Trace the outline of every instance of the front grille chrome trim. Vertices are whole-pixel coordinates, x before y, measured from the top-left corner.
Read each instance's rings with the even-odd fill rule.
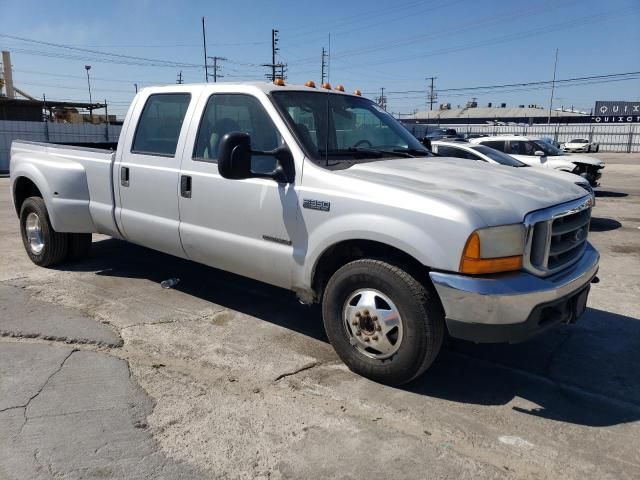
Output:
[[[586,240],[590,218],[590,212],[586,220],[580,218],[575,223],[575,228],[569,229],[556,226],[557,231],[554,233],[554,221],[592,208],[593,200],[591,196],[581,198],[545,209],[532,212],[526,215],[524,220],[525,230],[525,249],[523,259],[523,268],[533,274],[538,276],[545,277],[558,272],[577,262],[582,255],[587,244]],[[568,260],[559,262],[554,260],[553,265],[549,262],[551,250],[552,236],[560,236],[587,227],[587,232],[583,238],[575,241],[574,245],[559,253],[555,250],[556,257],[573,251]]]

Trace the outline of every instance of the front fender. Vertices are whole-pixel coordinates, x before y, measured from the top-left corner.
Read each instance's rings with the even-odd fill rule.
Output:
[[[366,240],[378,242],[399,249],[414,258],[423,265],[446,270],[457,270],[460,259],[460,253],[464,247],[469,232],[461,233],[459,224],[441,224],[438,229],[438,237],[444,236],[448,241],[439,241],[434,234],[409,221],[371,213],[344,215],[328,220],[317,227],[309,236],[309,242],[302,275],[296,283],[310,287],[319,260],[329,248],[341,242],[351,240]]]

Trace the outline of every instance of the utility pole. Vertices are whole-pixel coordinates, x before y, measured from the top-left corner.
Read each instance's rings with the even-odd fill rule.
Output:
[[[427,95],[427,102],[429,105],[431,112],[433,109],[433,105],[435,102],[437,98],[437,93],[435,93],[434,86],[434,80],[438,77],[426,77],[427,80],[430,80],[430,86],[429,91]]]
[[[553,75],[552,86],[551,91],[550,102],[549,107],[548,120],[547,124],[549,125],[551,120],[551,116],[553,103],[554,92],[557,66],[558,56],[558,48],[557,48],[555,53],[555,57]]]
[[[324,47],[322,48],[321,67],[321,84],[325,83],[325,78],[327,77],[326,73],[327,61],[328,54]]]
[[[208,82],[209,75],[208,74],[207,58],[206,41],[205,21],[205,17],[203,15],[202,20],[202,34],[203,38],[204,58],[205,82],[209,83]]]
[[[223,77],[223,75],[218,74],[218,70],[219,71],[221,67],[218,63],[220,61],[225,61],[228,59],[224,57],[214,56],[213,57],[209,57],[207,58],[213,61],[213,78],[214,83],[217,82],[218,77]]]
[[[386,110],[386,104],[387,100],[384,94],[384,87],[381,88],[381,94],[379,98],[378,96],[378,105],[382,108]]]
[[[272,71],[272,75],[271,80],[274,81],[276,77],[276,54],[279,50],[278,43],[278,35],[279,31],[275,29],[272,29],[272,65],[271,63]]]
[[[89,108],[90,120],[92,124],[93,122],[93,118],[91,105],[92,103],[92,98],[91,91],[90,78],[89,71],[92,67],[89,65],[85,65],[85,67],[87,75],[88,86],[89,96],[89,102],[90,106]]]
[[[183,84],[182,71],[180,71],[178,75],[176,83],[179,84]]]

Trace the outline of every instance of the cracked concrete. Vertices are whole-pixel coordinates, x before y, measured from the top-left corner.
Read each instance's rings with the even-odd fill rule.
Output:
[[[0,180],[0,245],[10,266],[0,268],[0,328],[7,336],[0,338],[0,478],[13,480],[39,478],[215,478],[252,479],[313,478],[564,478],[635,479],[640,471],[640,453],[636,445],[640,432],[640,279],[639,272],[640,167],[614,159],[605,171],[605,189],[630,195],[599,197],[591,238],[602,254],[601,283],[593,286],[588,312],[578,324],[562,327],[526,344],[490,346],[455,342],[445,350],[424,377],[401,389],[381,386],[354,375],[344,367],[326,341],[318,309],[299,305],[291,293],[131,245],[95,235],[91,259],[56,270],[38,269],[24,256],[15,217],[7,201],[6,180]],[[158,282],[171,276],[183,279],[175,289],[162,290]]]

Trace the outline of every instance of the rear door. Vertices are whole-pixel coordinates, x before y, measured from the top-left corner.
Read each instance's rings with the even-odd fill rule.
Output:
[[[137,125],[127,128],[114,175],[118,185],[119,207],[116,213],[121,231],[127,240],[150,248],[181,257],[185,256],[180,240],[178,198],[180,161],[188,130],[187,119],[191,118],[192,105],[196,103],[187,89],[181,91],[149,94],[146,98],[140,98],[134,107],[131,118],[138,119]]]

